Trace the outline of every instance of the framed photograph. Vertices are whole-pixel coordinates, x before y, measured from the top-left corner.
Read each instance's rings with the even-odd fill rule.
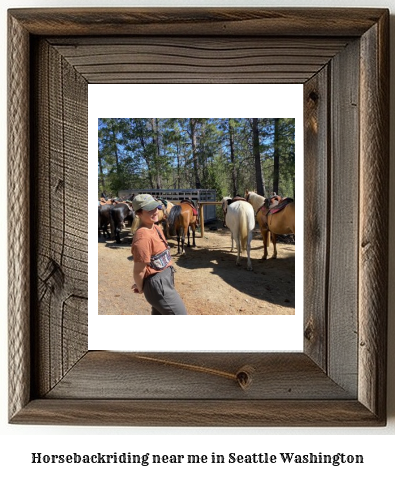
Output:
[[[152,309],[143,294],[130,294],[133,265],[131,242],[135,225],[132,220],[121,231],[119,238],[101,231],[97,239],[97,202],[89,202],[89,267],[88,348],[93,350],[148,351],[294,351],[303,349],[303,94],[303,84],[250,84],[247,92],[244,84],[93,84],[88,85],[89,165],[89,198],[100,197],[99,214],[108,225],[111,211],[128,210],[125,205],[111,205],[112,201],[130,198],[142,190],[167,201],[166,211],[173,210],[173,203],[189,197],[199,206],[209,202],[195,235],[195,247],[186,247],[187,236],[183,253],[179,250],[176,234],[170,234],[165,220],[163,233],[170,246],[175,273],[176,289],[185,303],[189,317],[187,321],[183,315],[163,317],[150,314]],[[250,253],[252,271],[247,269],[247,253],[242,254],[240,265],[236,268],[236,247],[232,253],[230,229],[225,227],[221,200],[233,190],[232,196],[245,196],[246,187],[252,192],[256,186],[256,171],[252,146],[253,118],[257,117],[258,135],[263,148],[259,153],[266,192],[274,190],[284,197],[294,198],[299,206],[290,222],[297,224],[297,242],[293,236],[279,236],[276,244],[277,260],[271,260],[274,250],[273,244],[269,244],[269,260],[263,260],[263,242],[259,222],[252,231]],[[279,161],[278,187],[273,188],[273,166],[276,151]],[[192,131],[199,156],[196,161],[197,169],[193,168]],[[241,315],[244,327],[261,333],[240,335]],[[262,197],[254,194],[257,210],[262,204]],[[196,169],[202,184],[196,191]],[[155,159],[156,150],[151,144],[158,144],[159,157]],[[110,196],[109,191],[113,184],[118,189]],[[233,159],[229,145],[232,132]],[[199,323],[191,334],[192,323]],[[207,219],[202,236],[203,219]],[[104,190],[107,199],[100,198]],[[252,216],[254,212],[252,204],[249,208]],[[160,182],[160,191],[154,188]]]
[[[386,364],[388,213],[385,208],[372,207],[372,198],[388,199],[389,145],[389,12],[385,9],[236,9],[186,9],[83,8],[79,9],[9,9],[8,51],[9,173],[9,422],[17,424],[170,426],[384,426],[386,422]],[[88,203],[93,199],[88,196],[88,84],[220,84],[228,85],[303,84],[304,142],[303,350],[295,352],[228,351],[117,351],[88,349]],[[260,337],[260,326],[248,327],[241,318],[238,326],[240,337]],[[201,325],[195,320],[191,325],[191,333]]]

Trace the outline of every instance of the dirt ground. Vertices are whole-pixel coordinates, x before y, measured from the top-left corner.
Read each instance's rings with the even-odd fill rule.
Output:
[[[200,238],[200,229],[196,234],[196,248],[187,248],[185,256],[177,256],[177,238],[167,240],[172,247],[171,251],[176,271],[175,278],[176,288],[183,299],[189,315],[293,315],[295,311],[295,244],[277,243],[278,256],[276,260],[271,259],[272,244],[269,249],[269,259],[262,262],[263,248],[262,239],[258,228],[254,229],[251,251],[253,271],[247,271],[246,251],[243,253],[241,265],[236,267],[236,252],[230,252],[231,244],[230,232],[219,221],[214,224],[206,224],[204,238]],[[100,239],[98,244],[99,264],[99,315],[149,315],[151,310],[143,295],[133,293],[131,287],[134,281],[132,277],[133,261],[131,254],[132,238],[127,227],[122,233],[120,245],[113,240]]]

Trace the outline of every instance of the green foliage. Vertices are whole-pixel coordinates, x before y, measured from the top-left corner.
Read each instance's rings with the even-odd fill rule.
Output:
[[[99,118],[98,171],[98,188],[99,194],[104,191],[111,196],[116,196],[121,189],[156,188],[195,188],[197,183],[204,189],[215,189],[219,198],[236,193],[243,194],[245,189],[256,190],[257,181],[252,139],[252,120],[247,118],[215,119],[203,119],[173,118],[169,119],[147,118]],[[278,119],[278,142],[274,137],[274,118],[264,118],[258,120],[260,162],[266,193],[273,191],[273,174],[275,153],[279,158],[279,195],[294,196],[295,171],[295,123],[293,119]]]

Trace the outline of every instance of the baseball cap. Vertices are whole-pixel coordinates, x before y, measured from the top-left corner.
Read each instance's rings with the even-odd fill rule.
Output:
[[[142,209],[146,211],[150,211],[156,208],[162,209],[162,204],[154,199],[151,195],[147,194],[138,194],[133,198],[132,202],[132,206],[135,211]]]

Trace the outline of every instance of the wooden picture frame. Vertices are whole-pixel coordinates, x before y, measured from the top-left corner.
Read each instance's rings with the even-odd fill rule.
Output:
[[[387,9],[81,9],[14,9],[9,12],[9,418],[15,424],[169,426],[383,426],[386,422],[386,359],[388,210],[374,205],[388,201],[389,139],[389,14]],[[189,83],[304,83],[305,145],[304,353],[125,353],[87,350],[87,201],[87,132],[87,84],[100,82]]]

